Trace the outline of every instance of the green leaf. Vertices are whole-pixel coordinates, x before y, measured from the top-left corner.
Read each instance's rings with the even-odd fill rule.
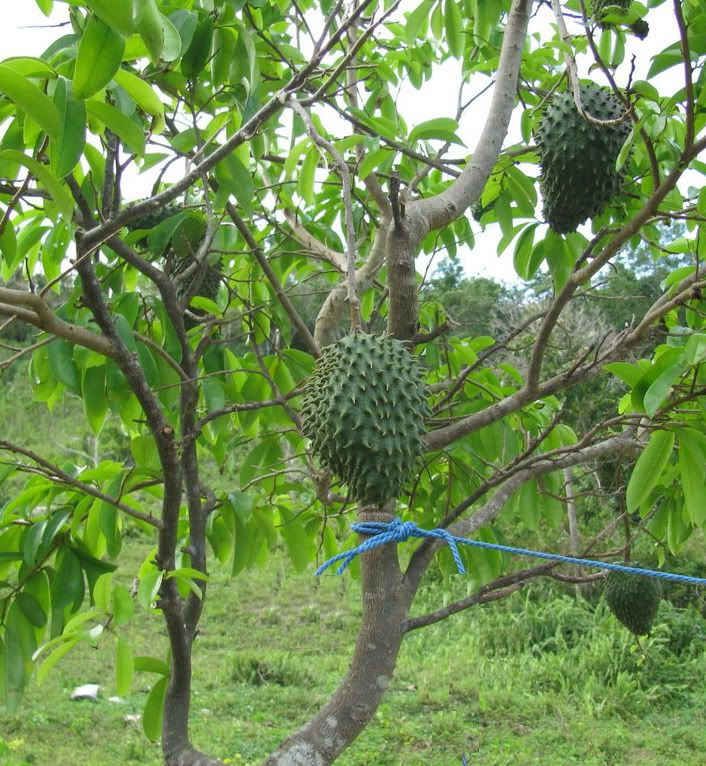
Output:
[[[114,29],[122,35],[129,36],[135,31],[135,25],[133,21],[133,4],[132,0],[87,0],[87,5],[105,24]]]
[[[691,523],[702,527],[706,522],[706,483],[704,479],[704,467],[706,463],[706,456],[703,450],[703,439],[697,431],[689,428],[683,428],[678,431],[679,459],[679,469],[685,501],[685,509]]]
[[[39,668],[37,675],[38,682],[42,683],[53,668],[59,661],[63,657],[81,641],[80,637],[72,637],[61,644],[48,655]]]
[[[218,87],[223,85],[228,82],[230,68],[235,54],[237,38],[234,29],[227,27],[220,27],[215,30],[213,41],[214,54],[211,63],[211,75],[213,84]]]
[[[159,674],[165,676],[169,676],[169,665],[161,659],[147,656],[138,656],[134,658],[134,672],[147,672]]]
[[[532,249],[534,237],[534,233],[538,225],[537,222],[526,226],[517,238],[514,252],[513,261],[515,270],[522,279],[530,279],[530,257],[532,253]]]
[[[423,28],[435,3],[435,0],[425,0],[407,17],[406,30],[406,37],[409,45],[413,46],[420,34],[421,29]]]
[[[134,0],[134,16],[135,26],[146,46],[152,63],[157,64],[164,49],[165,39],[165,30],[156,0]]]
[[[8,268],[13,266],[17,252],[17,241],[15,232],[15,228],[10,220],[0,235],[0,255],[5,262]]]
[[[69,606],[77,608],[83,599],[84,591],[84,585],[82,569],[78,558],[71,550],[63,549],[57,558],[58,562],[52,588],[52,602],[54,608],[63,608]]]
[[[463,145],[463,141],[457,136],[455,132],[458,128],[458,123],[455,119],[444,117],[440,117],[418,124],[411,132],[408,140],[411,145],[418,140],[437,139],[452,143]]]
[[[628,512],[632,513],[642,505],[660,480],[662,472],[668,463],[674,445],[675,437],[672,432],[659,430],[652,433],[646,446],[636,463],[629,481],[626,494]]]
[[[73,92],[76,98],[84,99],[96,93],[109,83],[120,67],[125,47],[125,38],[120,34],[104,24],[97,16],[91,15],[88,20],[79,46],[73,78]]]
[[[86,134],[86,114],[85,105],[73,96],[70,82],[61,76],[57,81],[54,94],[54,102],[59,114],[61,126],[59,140],[50,142],[51,171],[62,179],[71,172],[78,162],[84,150]]]
[[[160,738],[161,734],[164,706],[164,702],[168,681],[168,677],[161,677],[155,684],[149,694],[143,713],[143,730],[145,734],[150,741],[156,741]]]
[[[89,115],[93,116],[107,127],[121,139],[131,151],[138,155],[144,154],[145,144],[145,138],[143,128],[112,105],[93,99],[88,99],[86,105]]]
[[[132,73],[120,67],[113,78],[117,84],[125,90],[138,105],[142,109],[149,114],[157,116],[163,115],[163,106],[159,97],[149,84],[149,83]]]
[[[631,387],[635,386],[640,379],[644,375],[644,370],[638,366],[624,362],[615,362],[604,365],[603,369],[619,378],[622,382]]]
[[[72,196],[58,178],[44,165],[32,158],[17,150],[0,150],[0,161],[5,160],[12,162],[17,162],[25,166],[38,180],[46,189],[52,197],[65,218],[71,219],[74,205]],[[56,109],[53,104],[51,108]]]
[[[646,412],[650,417],[654,416],[669,394],[673,385],[683,372],[683,365],[679,364],[670,367],[663,371],[649,387],[644,395],[643,404]]]
[[[49,368],[51,372],[62,384],[76,393],[80,395],[80,378],[78,369],[73,358],[73,353],[74,345],[65,340],[57,338],[48,345],[48,358]]]
[[[374,170],[388,161],[392,161],[397,152],[384,147],[382,147],[368,153],[358,167],[358,176],[362,181]]]
[[[61,123],[59,113],[56,107],[48,97],[35,85],[28,79],[7,66],[0,63],[0,92],[5,94],[20,109],[30,117],[52,138],[56,140],[60,138]]]
[[[291,510],[282,505],[278,505],[281,521],[280,532],[285,540],[290,558],[296,571],[301,572],[306,568],[315,551],[309,538],[306,533],[304,525],[300,517]]]
[[[170,62],[176,61],[181,54],[182,46],[182,40],[179,32],[170,19],[160,13],[160,15],[164,36],[164,46],[160,57],[165,61]]]
[[[112,609],[114,624],[117,626],[124,624],[130,620],[134,614],[134,602],[129,590],[124,586],[119,584],[114,587],[112,598]]]
[[[42,608],[40,604],[34,596],[26,592],[22,592],[17,595],[15,600],[19,608],[28,621],[36,628],[41,628],[45,626],[47,622],[47,616]]]
[[[297,189],[303,200],[309,204],[313,204],[314,200],[314,187],[315,173],[319,159],[319,154],[316,146],[311,146],[307,152],[300,171],[297,184]]]
[[[53,0],[36,0],[37,5],[41,11],[45,16],[49,17],[52,11],[53,7]]]
[[[706,359],[706,334],[700,333],[694,333],[688,340],[686,346],[686,357],[690,365],[695,365]]]
[[[137,466],[148,473],[157,472],[161,471],[161,465],[157,448],[154,438],[149,435],[141,435],[132,439],[130,447],[133,457]]]
[[[83,372],[82,393],[86,417],[93,433],[98,435],[102,429],[108,410],[108,404],[106,392],[106,369],[104,364],[100,366],[90,367]]]
[[[51,79],[55,78],[57,74],[55,69],[45,61],[38,58],[27,56],[19,56],[6,59],[1,64],[28,78],[40,78]]]
[[[227,166],[229,174],[232,180],[232,192],[239,204],[247,214],[253,211],[253,201],[255,197],[254,188],[253,175],[238,158],[235,154],[231,154],[227,159]]]
[[[207,62],[209,58],[211,50],[213,37],[213,22],[210,16],[208,16],[198,23],[195,30],[189,47],[182,57],[181,64],[181,68],[182,74],[189,79],[195,79],[199,74]]]
[[[522,485],[519,494],[519,511],[521,520],[528,530],[535,531],[539,528],[540,511],[538,486],[536,480],[531,480]]]
[[[123,637],[119,636],[117,641],[115,674],[116,672],[116,691],[118,696],[123,696],[127,694],[131,685],[134,672],[134,664],[133,653],[129,643]]]
[[[446,38],[450,53],[454,58],[459,58],[463,52],[464,46],[464,40],[463,19],[459,8],[455,0],[446,0],[444,12],[444,23],[446,34]]]

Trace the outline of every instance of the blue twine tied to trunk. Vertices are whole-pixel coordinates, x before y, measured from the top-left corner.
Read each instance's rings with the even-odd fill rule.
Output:
[[[443,540],[449,547],[459,574],[466,573],[457,545],[465,545],[518,555],[600,569],[619,571],[644,576],[699,585],[706,585],[706,578],[697,577],[619,564],[538,551],[455,536],[444,529],[438,528],[430,530],[421,529],[413,522],[396,518],[389,522],[357,522],[352,525],[351,530],[368,537],[353,549],[337,554],[319,566],[315,573],[318,576],[336,563],[341,562],[335,573],[340,575],[358,555],[390,543],[400,543],[412,538]]]

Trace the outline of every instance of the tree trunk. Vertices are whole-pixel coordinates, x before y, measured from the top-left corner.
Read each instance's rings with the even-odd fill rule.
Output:
[[[404,633],[405,622],[411,599],[410,590],[404,586],[397,556],[396,545],[387,545],[363,554],[360,561],[363,596],[362,622],[349,672],[332,697],[316,715],[283,743],[277,751],[267,758],[262,766],[329,766],[370,722],[391,681]],[[360,521],[391,521],[391,513],[369,510],[360,512]]]

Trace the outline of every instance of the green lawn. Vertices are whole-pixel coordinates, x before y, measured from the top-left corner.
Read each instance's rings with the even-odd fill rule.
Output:
[[[394,682],[373,723],[339,761],[343,766],[454,765],[465,751],[472,766],[581,764],[585,766],[702,766],[706,761],[706,659],[701,650],[705,624],[698,614],[667,609],[643,655],[601,603],[596,610],[584,600],[536,588],[503,604],[480,608],[409,636],[405,643]],[[267,568],[245,573],[233,580],[214,571],[201,634],[196,643],[192,730],[195,744],[233,764],[256,764],[325,700],[346,669],[359,616],[359,588],[350,575],[315,578],[312,573],[294,574],[285,558],[276,553]],[[65,658],[42,685],[32,682],[18,715],[0,717],[0,763],[16,766],[160,764],[159,747],[145,739],[140,724],[124,722],[125,715],[140,713],[154,676],[138,673],[123,704],[112,703],[114,637],[109,631],[97,649],[81,645]],[[159,618],[140,612],[122,631],[134,645],[136,654],[163,656],[166,642]],[[69,702],[68,697],[75,685],[91,682],[103,684],[100,702]],[[445,598],[441,583],[432,583],[420,594],[421,608],[432,608]],[[121,566],[134,566],[145,550],[133,542]],[[465,580],[454,577],[446,586],[456,596],[465,594]]]

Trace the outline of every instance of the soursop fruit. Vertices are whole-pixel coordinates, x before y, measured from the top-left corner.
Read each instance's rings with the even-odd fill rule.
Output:
[[[426,399],[426,390],[417,361],[401,342],[390,337],[355,333],[323,349],[304,393],[302,411],[303,432],[312,442],[312,447],[320,462],[348,485],[350,496],[361,503],[380,505],[399,496],[414,471],[422,451],[422,439],[425,432],[424,420],[430,414]]]
[[[536,135],[541,166],[540,186],[543,200],[543,214],[553,230],[559,233],[573,232],[584,221],[600,213],[620,189],[621,174],[615,170],[615,163],[631,127],[625,122],[616,125],[601,126],[590,123],[578,115],[571,92],[562,92],[554,95],[545,108]],[[624,113],[623,106],[611,91],[594,85],[581,85],[581,103],[591,116],[600,119],[616,119]]]
[[[173,222],[168,225],[163,233],[150,243],[148,232],[133,245],[146,251],[153,243],[156,249],[153,255],[163,257],[167,274],[172,278],[180,274],[192,263],[206,232],[206,224],[202,214],[178,204],[169,205],[133,220],[126,226],[130,230],[151,231],[169,219],[174,218]],[[217,296],[222,279],[220,260],[214,262],[210,257],[202,276],[196,274],[185,284],[180,285],[178,293],[182,294],[191,288],[195,280],[200,280],[195,295],[214,300]],[[194,309],[195,314],[203,313]]]
[[[604,28],[611,25],[601,23],[604,16],[606,16],[609,9],[618,13],[626,13],[630,5],[631,0],[593,0],[591,4],[591,15],[596,22],[598,22],[600,26]]]
[[[129,231],[144,231],[144,236],[133,242],[133,246],[139,250],[144,251],[148,249],[148,238],[149,234],[154,228],[168,219],[184,211],[184,206],[174,203],[162,207],[131,220],[126,225]]]
[[[609,13],[624,14],[629,10],[631,0],[593,0],[591,8],[591,15],[594,21],[603,29],[609,28],[614,25],[609,22],[605,22],[604,19]],[[645,39],[649,32],[649,24],[643,19],[639,19],[629,26],[634,35],[641,39]]]
[[[619,571],[611,570],[606,579],[604,593],[609,607],[617,619],[629,630],[636,635],[644,635],[649,633],[658,608],[661,595],[661,589],[658,581],[651,577],[636,575]]]

